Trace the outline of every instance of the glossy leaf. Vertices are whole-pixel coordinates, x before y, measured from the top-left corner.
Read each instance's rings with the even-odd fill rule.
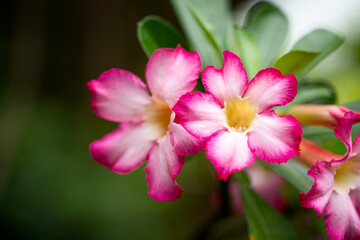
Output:
[[[313,179],[307,175],[308,167],[299,162],[294,159],[290,159],[287,163],[279,164],[281,165],[275,164],[270,164],[263,161],[261,163],[272,169],[280,175],[294,187],[297,191],[302,192],[306,192],[310,189],[313,184]]]
[[[244,67],[247,73],[249,78],[252,79],[261,68],[261,56],[259,50],[259,48],[253,35],[248,29],[237,27],[235,27],[235,34],[237,46],[235,53],[239,55],[244,65]]]
[[[209,40],[204,30],[199,24],[199,19],[207,31],[214,37],[221,51],[226,49],[228,44],[232,38],[232,31],[230,19],[230,4],[229,0],[171,0],[173,6],[185,33],[194,49],[198,50],[202,58],[203,66],[212,65],[216,67],[221,67],[222,61],[217,51]],[[196,12],[198,19],[196,20],[190,11]]]
[[[246,173],[245,171],[239,171],[241,172],[236,172],[231,176],[234,176],[239,183],[239,184],[244,185],[249,185],[251,184],[251,180],[250,179]]]
[[[274,67],[280,70],[283,75],[286,75],[293,74],[297,77],[302,76],[302,72],[311,61],[320,53],[316,52],[312,52],[300,50],[292,50],[281,57],[275,62]]]
[[[360,100],[356,100],[358,101],[349,102],[343,105],[346,107],[351,110],[358,112],[360,112]]]
[[[336,93],[334,88],[328,83],[324,81],[319,81],[315,82],[299,82],[298,87],[298,92],[294,100],[289,104],[285,107],[289,107],[294,104],[306,103],[319,104],[331,104],[335,103],[336,99]]]
[[[213,31],[213,30],[209,24],[199,12],[194,7],[190,6],[189,8],[190,12],[201,29],[205,35],[208,41],[215,51],[219,58],[220,59],[222,59],[222,50],[220,50],[225,48],[220,46],[224,44],[222,43],[221,38],[216,31]]]
[[[293,47],[294,50],[301,50],[313,52],[319,52],[319,54],[304,68],[299,76],[301,78],[306,74],[312,69],[323,59],[336,49],[344,42],[344,38],[341,36],[324,29],[317,29],[301,38]]]
[[[183,38],[179,32],[172,24],[165,20],[159,17],[155,16],[147,16],[142,20],[138,23],[137,30],[138,38],[141,45],[147,56],[151,56],[153,52],[157,49],[162,48],[176,48],[179,43],[180,45],[186,49],[189,49],[188,45]]]
[[[288,30],[288,22],[285,16],[278,8],[271,4],[266,2],[257,2],[249,11],[247,16],[246,27],[254,36],[257,42],[262,58],[262,63],[261,68],[272,66],[275,60],[280,53],[282,47],[286,38]]]
[[[250,239],[255,240],[285,240],[300,239],[298,234],[290,222],[283,216],[275,210],[265,201],[260,197],[251,189],[249,185],[244,184],[240,180],[240,186],[241,192],[244,208],[245,217],[249,228]]]

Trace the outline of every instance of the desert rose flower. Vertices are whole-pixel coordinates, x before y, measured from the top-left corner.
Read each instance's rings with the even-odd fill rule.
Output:
[[[128,71],[120,69],[112,69],[103,73],[97,80],[93,80],[87,83],[92,96],[92,106],[95,113],[104,119],[120,123],[118,128],[101,139],[94,142],[90,145],[90,153],[97,162],[109,168],[116,173],[125,174],[137,169],[147,158],[148,162],[145,169],[149,190],[149,195],[156,200],[174,200],[181,196],[182,190],[174,179],[179,173],[184,163],[184,154],[195,154],[204,148],[203,141],[195,138],[185,131],[182,126],[173,122],[174,115],[172,111],[172,107],[182,95],[193,90],[202,67],[199,55],[196,51],[191,54],[179,46],[175,49],[160,49],[154,52],[147,65],[145,73],[149,89],[152,95],[150,96],[146,86],[139,77]]]
[[[184,94],[172,110],[176,113],[175,122],[180,124],[190,133],[197,138],[207,140],[205,153],[217,170],[217,177],[226,180],[231,173],[241,170],[254,163],[256,156],[270,163],[281,163],[285,162],[294,155],[299,153],[299,144],[301,140],[302,129],[298,121],[291,116],[281,117],[276,115],[271,108],[275,106],[283,106],[293,100],[297,92],[297,81],[294,75],[283,76],[276,68],[267,68],[259,72],[250,83],[239,57],[228,51],[224,51],[224,62],[221,69],[216,69],[212,66],[205,67],[202,77],[204,86],[207,93],[196,92]]]
[[[319,156],[318,162],[308,171],[308,175],[314,178],[315,182],[311,189],[306,193],[300,193],[299,197],[301,201],[301,206],[314,209],[318,212],[318,218],[321,218],[323,213],[326,213],[325,219],[325,227],[331,240],[355,240],[360,239],[360,220],[359,216],[360,192],[360,134],[352,144],[351,133],[351,128],[357,116],[352,112],[347,112],[334,129],[335,134],[345,145],[347,149],[347,153],[342,158],[336,159],[328,160],[333,154],[329,152],[329,156],[324,156],[325,150],[318,154],[317,146],[314,149],[308,148],[303,153],[301,149],[301,155],[308,155]]]

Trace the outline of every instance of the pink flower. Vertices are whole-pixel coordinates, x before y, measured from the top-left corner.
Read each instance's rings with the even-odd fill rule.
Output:
[[[307,172],[316,181],[308,193],[300,193],[299,197],[301,201],[301,206],[308,208],[312,208],[318,212],[318,218],[322,218],[322,213],[326,213],[325,219],[325,227],[331,240],[340,240],[344,239],[351,240],[355,240],[360,239],[360,217],[359,219],[360,207],[360,134],[351,144],[351,128],[357,116],[352,112],[347,112],[334,129],[335,134],[345,145],[347,149],[346,155],[342,158],[338,160],[324,161],[319,161]]]
[[[294,155],[299,153],[299,144],[301,140],[302,129],[298,121],[291,116],[283,117],[277,116],[271,107],[285,105],[294,99],[297,91],[297,81],[294,75],[283,76],[276,68],[268,68],[260,71],[250,83],[240,60],[236,55],[228,51],[224,51],[224,63],[221,69],[216,69],[212,66],[206,67],[202,76],[205,89],[207,93],[196,92],[188,93],[181,97],[172,110],[176,113],[175,122],[181,124],[189,133],[198,138],[207,140],[206,147],[206,154],[217,170],[217,177],[226,180],[231,173],[241,170],[254,163],[256,156],[270,163],[281,163],[285,162]]]
[[[203,141],[196,139],[188,133],[179,125],[173,122],[174,115],[172,111],[172,107],[182,95],[193,90],[202,67],[198,52],[190,53],[179,46],[175,49],[160,49],[154,52],[147,65],[145,73],[149,89],[153,96],[150,96],[146,86],[140,78],[128,71],[120,69],[112,69],[103,73],[97,80],[93,80],[87,83],[92,96],[92,106],[95,113],[105,119],[120,123],[118,128],[90,145],[90,153],[97,162],[109,168],[113,171],[122,174],[128,173],[138,168],[148,158],[148,162],[145,169],[149,190],[149,195],[156,200],[174,200],[180,197],[182,190],[174,180],[181,170],[184,163],[184,155],[198,153],[204,146]]]

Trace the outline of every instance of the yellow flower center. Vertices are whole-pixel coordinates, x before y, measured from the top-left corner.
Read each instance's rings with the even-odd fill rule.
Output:
[[[229,129],[233,131],[242,132],[248,131],[251,126],[252,123],[257,114],[257,109],[255,105],[246,98],[236,97],[226,100],[225,105],[224,112],[226,116],[227,124]]]
[[[149,125],[150,125],[152,130],[156,136],[156,138],[160,137],[165,134],[168,130],[168,127],[170,123],[172,111],[168,104],[164,101],[160,99],[153,97],[151,102],[145,111],[145,120],[144,124]]]
[[[343,164],[337,169],[336,170],[334,178],[334,190],[338,192],[344,192],[349,193],[350,190],[355,189],[360,179],[360,159],[357,159],[353,157]]]

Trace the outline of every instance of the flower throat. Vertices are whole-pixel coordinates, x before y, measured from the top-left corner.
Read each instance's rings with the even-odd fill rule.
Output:
[[[244,132],[248,130],[251,125],[253,120],[256,116],[257,110],[256,108],[248,99],[239,97],[228,99],[225,103],[224,113],[225,113],[228,125],[231,130],[239,132]]]

